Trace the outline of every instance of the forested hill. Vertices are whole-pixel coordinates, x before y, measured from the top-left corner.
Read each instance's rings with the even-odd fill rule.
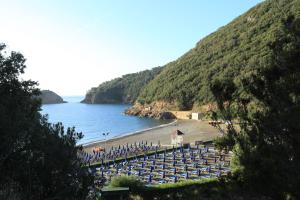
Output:
[[[40,96],[38,97],[42,100],[42,104],[51,104],[66,103],[63,99],[63,98],[59,96],[59,95],[52,91],[48,90],[42,90]]]
[[[162,71],[162,67],[155,67],[154,69],[142,71],[137,73],[127,74],[119,78],[114,79],[103,83],[98,86],[93,88],[88,91],[82,103],[89,103],[93,104],[100,103],[133,103],[137,98],[140,92],[144,87],[147,84],[156,76]]]
[[[159,75],[146,86],[138,98],[138,102],[142,104],[148,103],[152,103],[156,101],[175,102],[179,109],[183,110],[195,108],[199,105],[214,101],[210,88],[210,83],[214,81],[223,81],[230,80],[238,87],[242,90],[243,84],[241,80],[252,74],[264,67],[271,66],[273,54],[272,43],[283,41],[288,34],[285,30],[294,19],[298,20],[300,11],[299,0],[266,0],[235,19],[230,23],[199,41],[196,46],[174,62],[167,64]]]

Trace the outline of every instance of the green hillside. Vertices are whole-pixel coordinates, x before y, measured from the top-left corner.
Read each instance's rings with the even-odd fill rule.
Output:
[[[91,104],[98,103],[130,103],[134,102],[137,98],[141,90],[147,84],[156,76],[162,71],[162,67],[157,67],[150,70],[147,70],[136,73],[128,74],[118,78],[103,83],[98,86],[91,89],[86,93],[85,99],[81,102],[86,103],[93,103]]]
[[[213,80],[225,80],[234,78],[234,82],[242,89],[242,83],[238,83],[240,78],[257,70],[263,66],[270,64],[270,59],[272,56],[272,50],[270,47],[273,42],[280,40],[284,37],[283,26],[288,25],[288,19],[294,16],[299,16],[299,0],[268,0],[259,4],[244,14],[238,17],[230,23],[204,38],[197,43],[195,47],[175,61],[167,64],[161,73],[152,81],[146,86],[138,98],[138,102],[142,104],[157,101],[175,102],[181,110],[191,109],[196,106],[205,104],[214,101],[209,85]]]

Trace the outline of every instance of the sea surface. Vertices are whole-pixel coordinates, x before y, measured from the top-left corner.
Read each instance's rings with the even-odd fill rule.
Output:
[[[83,132],[84,138],[77,143],[82,144],[100,140],[104,140],[145,129],[172,122],[168,120],[159,120],[146,118],[142,118],[133,116],[128,116],[123,114],[125,109],[131,106],[127,104],[83,104],[79,102],[85,97],[81,96],[77,96],[67,97],[66,96],[62,98],[69,103],[43,105],[41,113],[44,114],[48,114],[49,122],[53,123],[62,122],[65,127],[75,127],[76,131]],[[108,136],[103,136],[103,133],[108,133]]]

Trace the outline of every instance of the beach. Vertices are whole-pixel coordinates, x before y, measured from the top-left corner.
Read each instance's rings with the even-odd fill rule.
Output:
[[[215,128],[209,125],[207,121],[189,120],[178,120],[169,124],[160,126],[145,130],[139,131],[114,138],[104,141],[95,142],[83,145],[85,151],[90,152],[96,147],[103,147],[109,148],[113,146],[115,147],[120,145],[131,144],[135,142],[146,141],[154,143],[152,144],[157,144],[159,140],[161,145],[168,146],[166,145],[171,145],[171,134],[178,129],[184,133],[183,140],[184,143],[190,143],[194,144],[195,141],[206,141],[211,140],[215,138],[220,135],[219,131]]]

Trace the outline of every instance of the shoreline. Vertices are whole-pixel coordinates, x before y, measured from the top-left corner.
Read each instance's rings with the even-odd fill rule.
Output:
[[[144,132],[153,130],[165,127],[170,126],[174,124],[178,121],[176,118],[175,120],[169,123],[165,124],[163,124],[149,128],[144,129],[126,133],[117,136],[113,136],[112,138],[106,140],[106,142],[112,141],[118,139],[122,139],[123,137],[132,136],[136,135],[141,134]],[[97,140],[81,144],[84,148],[94,144],[101,143],[105,142],[105,139],[101,139],[103,140]]]
[[[117,136],[107,140],[95,141],[88,143],[82,144],[85,151],[90,152],[96,147],[109,148],[127,144],[133,144],[134,142],[147,141],[157,145],[159,141],[161,145],[166,146],[171,145],[171,134],[178,129],[184,133],[184,143],[193,143],[196,141],[206,141],[211,140],[221,135],[218,130],[210,125],[209,125],[207,121],[187,120],[175,120],[173,122],[146,129]]]

